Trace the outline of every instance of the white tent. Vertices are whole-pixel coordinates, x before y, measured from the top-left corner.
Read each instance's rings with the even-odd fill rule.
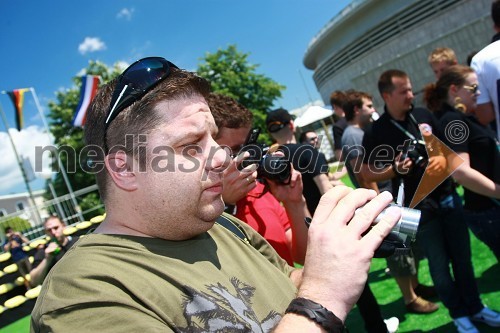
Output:
[[[313,123],[319,121],[332,115],[333,111],[320,106],[310,106],[303,114],[294,121],[295,126],[299,127],[303,127]]]

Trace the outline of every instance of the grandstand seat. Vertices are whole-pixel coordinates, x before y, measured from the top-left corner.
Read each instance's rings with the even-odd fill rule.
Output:
[[[79,230],[74,226],[67,226],[64,230],[64,232],[63,230],[64,235],[68,236],[73,234]]]
[[[18,269],[17,265],[14,263],[9,265],[5,267],[4,267],[3,271],[7,274],[10,274],[16,272]]]
[[[29,299],[34,299],[38,297],[41,290],[42,285],[38,285],[38,286],[29,290],[25,293],[25,297]]]
[[[21,305],[26,302],[27,298],[23,295],[17,295],[7,300],[4,304],[4,306],[8,309],[12,309]]]
[[[85,221],[81,222],[75,225],[75,227],[79,230],[84,230],[88,228],[92,225],[92,222],[88,221]]]
[[[9,252],[5,252],[0,254],[0,263],[5,262],[11,259],[11,253]]]
[[[101,215],[99,215],[92,218],[90,220],[91,223],[96,224],[101,223],[105,218],[105,214]]]

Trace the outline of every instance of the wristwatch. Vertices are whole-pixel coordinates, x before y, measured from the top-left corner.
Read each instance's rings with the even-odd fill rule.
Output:
[[[328,332],[333,333],[348,333],[348,331],[344,324],[335,314],[324,307],[320,304],[302,297],[298,297],[292,300],[285,313],[293,313],[304,316],[314,321],[321,326]]]

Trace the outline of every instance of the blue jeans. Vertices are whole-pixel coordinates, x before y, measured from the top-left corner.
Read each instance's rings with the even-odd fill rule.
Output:
[[[447,307],[452,318],[472,315],[482,310],[483,306],[480,299],[472,265],[469,232],[466,225],[460,199],[456,193],[453,197],[454,208],[443,208],[431,210],[423,210],[417,237],[428,259],[430,273],[436,290],[443,304]],[[453,271],[453,277],[450,270],[450,264]]]
[[[493,252],[500,263],[500,207],[495,207],[490,209],[482,211],[477,211],[465,210],[465,218],[468,226],[477,238],[486,244]]]

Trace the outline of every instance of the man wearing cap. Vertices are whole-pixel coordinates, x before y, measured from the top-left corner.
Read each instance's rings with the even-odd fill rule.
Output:
[[[298,144],[294,135],[295,127],[292,117],[287,110],[280,108],[268,113],[266,121],[267,128],[271,135],[280,146],[279,150],[281,150],[292,164],[294,169],[302,173],[303,185],[303,192],[309,210],[313,215],[319,202],[321,195],[327,192],[332,186],[328,178],[328,164],[324,155],[311,145],[305,144]]]

